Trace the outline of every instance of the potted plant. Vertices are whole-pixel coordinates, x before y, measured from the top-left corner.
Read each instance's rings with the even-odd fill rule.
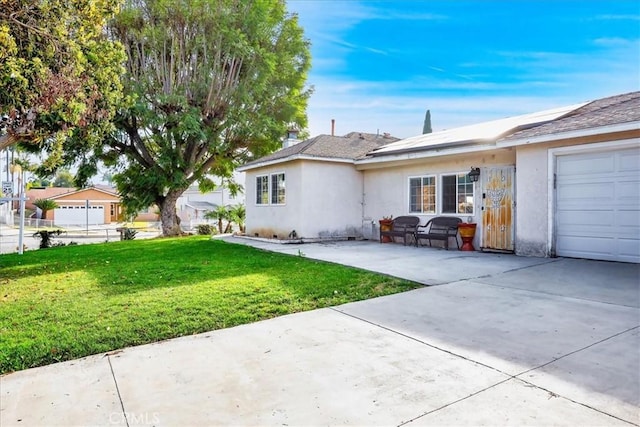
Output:
[[[393,219],[393,215],[388,215],[390,216],[383,216],[383,218],[379,220],[380,231],[391,231],[392,229]],[[381,243],[386,243],[391,242],[391,237],[389,236],[382,236],[381,239]]]

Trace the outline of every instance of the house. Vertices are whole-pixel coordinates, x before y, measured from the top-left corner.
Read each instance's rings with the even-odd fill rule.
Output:
[[[209,211],[213,211],[219,206],[231,206],[245,203],[245,198],[244,193],[240,192],[236,194],[231,194],[227,187],[222,185],[219,178],[217,179],[219,185],[215,190],[203,193],[199,189],[197,184],[190,186],[178,199],[176,203],[178,216],[181,218],[181,226],[186,229],[192,229],[196,224],[210,222],[203,217]],[[234,170],[232,179],[239,185],[244,186],[245,178],[245,174]]]
[[[238,171],[246,173],[246,235],[269,238],[362,238],[363,198],[363,173],[355,169],[355,160],[374,149],[399,139],[386,134],[381,135],[353,132],[343,136],[321,135],[293,145],[288,139],[283,149],[240,167]]]
[[[27,191],[28,200],[24,206],[28,209],[38,210],[32,203],[39,199],[47,199],[55,201],[59,206],[53,210],[47,211],[43,219],[52,221],[55,226],[76,225],[99,225],[122,221],[122,208],[120,198],[116,192],[107,188],[92,187],[83,189],[52,187],[46,188],[35,188]]]
[[[332,222],[331,229],[364,238],[377,238],[377,220],[388,215],[417,215],[425,223],[434,216],[452,215],[477,224],[474,246],[482,250],[514,252],[519,255],[548,257],[561,256],[640,263],[640,92],[633,92],[570,106],[417,136],[374,147],[363,155],[341,164],[334,155],[338,148],[324,154],[323,161],[283,150],[247,165],[247,231],[262,235],[271,230],[281,238],[286,230],[296,227],[301,237],[322,237],[312,224]],[[276,187],[289,174],[285,203],[278,203]],[[467,174],[472,168],[480,171],[479,182],[473,182]],[[314,174],[302,173],[310,169]]]
[[[125,220],[123,207],[116,189],[108,186],[98,185],[84,189],[60,187],[32,188],[26,194],[28,198],[24,208],[37,212],[35,217],[51,221],[56,226],[73,225],[101,225],[121,222]],[[197,223],[202,219],[206,211],[213,210],[219,205],[232,205],[244,202],[244,196],[240,194],[232,196],[226,188],[221,187],[211,192],[201,193],[196,186],[192,186],[179,198],[176,204],[178,214],[186,224]],[[159,222],[158,207],[152,206],[137,214],[133,221],[138,222]],[[49,199],[58,203],[59,207],[46,213],[46,218],[41,218],[41,211],[32,203],[39,199]],[[243,184],[244,174],[236,173],[233,178],[239,183]]]

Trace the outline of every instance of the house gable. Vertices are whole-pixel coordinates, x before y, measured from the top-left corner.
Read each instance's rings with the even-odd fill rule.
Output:
[[[246,164],[237,169],[242,172],[257,168],[294,160],[310,160],[342,162],[353,163],[354,159],[361,157],[379,147],[399,139],[386,134],[380,135],[355,132],[351,132],[344,136],[320,135],[289,147],[284,148],[272,154]]]
[[[58,195],[50,198],[58,203],[65,201],[89,200],[111,202],[119,202],[120,199],[117,193],[112,192],[105,190],[92,187],[90,188],[82,189]]]

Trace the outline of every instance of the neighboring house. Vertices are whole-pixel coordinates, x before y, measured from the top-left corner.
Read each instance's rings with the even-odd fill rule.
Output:
[[[32,189],[27,191],[28,200],[25,205],[27,209],[37,209],[32,203],[38,199],[49,199],[54,201],[58,204],[58,208],[46,212],[46,217],[40,219],[52,220],[54,225],[58,226],[73,225],[100,225],[114,223],[122,220],[122,208],[120,198],[116,192],[108,189],[93,187],[81,189],[49,187],[42,189]]]
[[[246,172],[246,235],[285,239],[290,237],[309,238],[356,238],[362,236],[363,207],[362,202],[363,174],[354,167],[355,160],[373,149],[397,140],[387,134],[379,135],[353,132],[343,136],[320,135],[291,146],[289,140],[285,141],[286,148],[238,168],[242,172]]]
[[[70,193],[76,191],[76,188],[58,187],[34,187],[26,191],[27,200],[25,202],[25,206],[26,210],[31,210],[36,212],[36,218],[41,218],[41,211],[33,204],[36,200],[43,199],[49,199],[63,194]]]
[[[52,221],[54,225],[99,225],[115,223],[125,221],[122,203],[116,189],[108,186],[97,185],[93,187],[82,189],[57,187],[35,188],[28,190],[26,194],[28,199],[25,205],[26,209],[36,211],[35,217]],[[196,186],[191,186],[178,200],[176,204],[178,214],[182,220],[188,223],[201,222],[206,211],[213,210],[220,205],[230,206],[245,203],[243,194],[232,196],[226,188],[222,188],[206,193],[201,193]],[[139,212],[133,221],[140,222],[155,222],[159,221],[158,207],[152,206]],[[51,199],[58,203],[59,208],[47,212],[46,218],[41,218],[41,211],[32,204],[36,199]],[[236,173],[233,178],[239,183],[243,184],[244,174]]]
[[[219,206],[232,206],[245,203],[245,194],[241,192],[233,196],[226,187],[220,186],[214,190],[203,194],[199,189],[196,183],[186,190],[176,202],[178,215],[180,217],[183,228],[191,228],[195,225],[200,223],[207,222],[204,217],[207,212],[215,210]],[[233,177],[234,181],[244,187],[245,174],[240,172],[234,172]]]
[[[121,199],[114,188],[100,185],[83,189],[60,187],[32,188],[26,192],[27,200],[24,207],[28,210],[34,210],[36,218],[52,221],[53,225],[59,226],[80,225],[101,225],[121,222],[125,220]],[[158,222],[157,208],[152,207],[146,210],[139,212],[133,221],[146,222]],[[46,213],[46,217],[42,219],[42,212],[33,203],[39,199],[49,199],[55,201],[59,207]]]
[[[540,256],[561,256],[633,262],[640,263],[640,91],[571,106],[412,137],[369,150],[364,156],[343,164],[328,154],[322,163],[300,154],[294,163],[294,152],[282,157],[285,149],[245,166],[247,173],[247,233],[264,235],[263,230],[277,229],[278,238],[287,238],[279,231],[298,227],[306,238],[323,237],[313,225],[331,218],[334,230],[350,231],[341,237],[377,238],[377,220],[387,215],[417,215],[425,222],[434,216],[452,215],[478,224],[474,245],[484,250],[512,251],[519,255]],[[273,204],[273,190],[282,172],[288,172],[286,205]],[[480,168],[480,180],[474,184],[468,177],[469,168]],[[307,179],[303,172],[311,168],[315,179]],[[339,177],[333,172],[340,164],[345,168]],[[263,204],[265,192],[270,195],[269,204]],[[360,215],[356,218],[353,206],[360,206]],[[345,205],[351,206],[348,215],[342,213]],[[305,212],[296,218],[289,212]]]

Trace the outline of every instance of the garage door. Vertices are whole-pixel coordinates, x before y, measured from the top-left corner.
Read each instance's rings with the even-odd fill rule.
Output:
[[[61,206],[54,211],[54,225],[96,225],[105,223],[104,208],[103,206],[89,206],[88,212],[85,205],[70,205],[66,206]]]
[[[591,152],[558,156],[556,164],[556,193],[555,238],[556,255],[560,256],[640,263],[640,148],[636,147],[614,151]]]

